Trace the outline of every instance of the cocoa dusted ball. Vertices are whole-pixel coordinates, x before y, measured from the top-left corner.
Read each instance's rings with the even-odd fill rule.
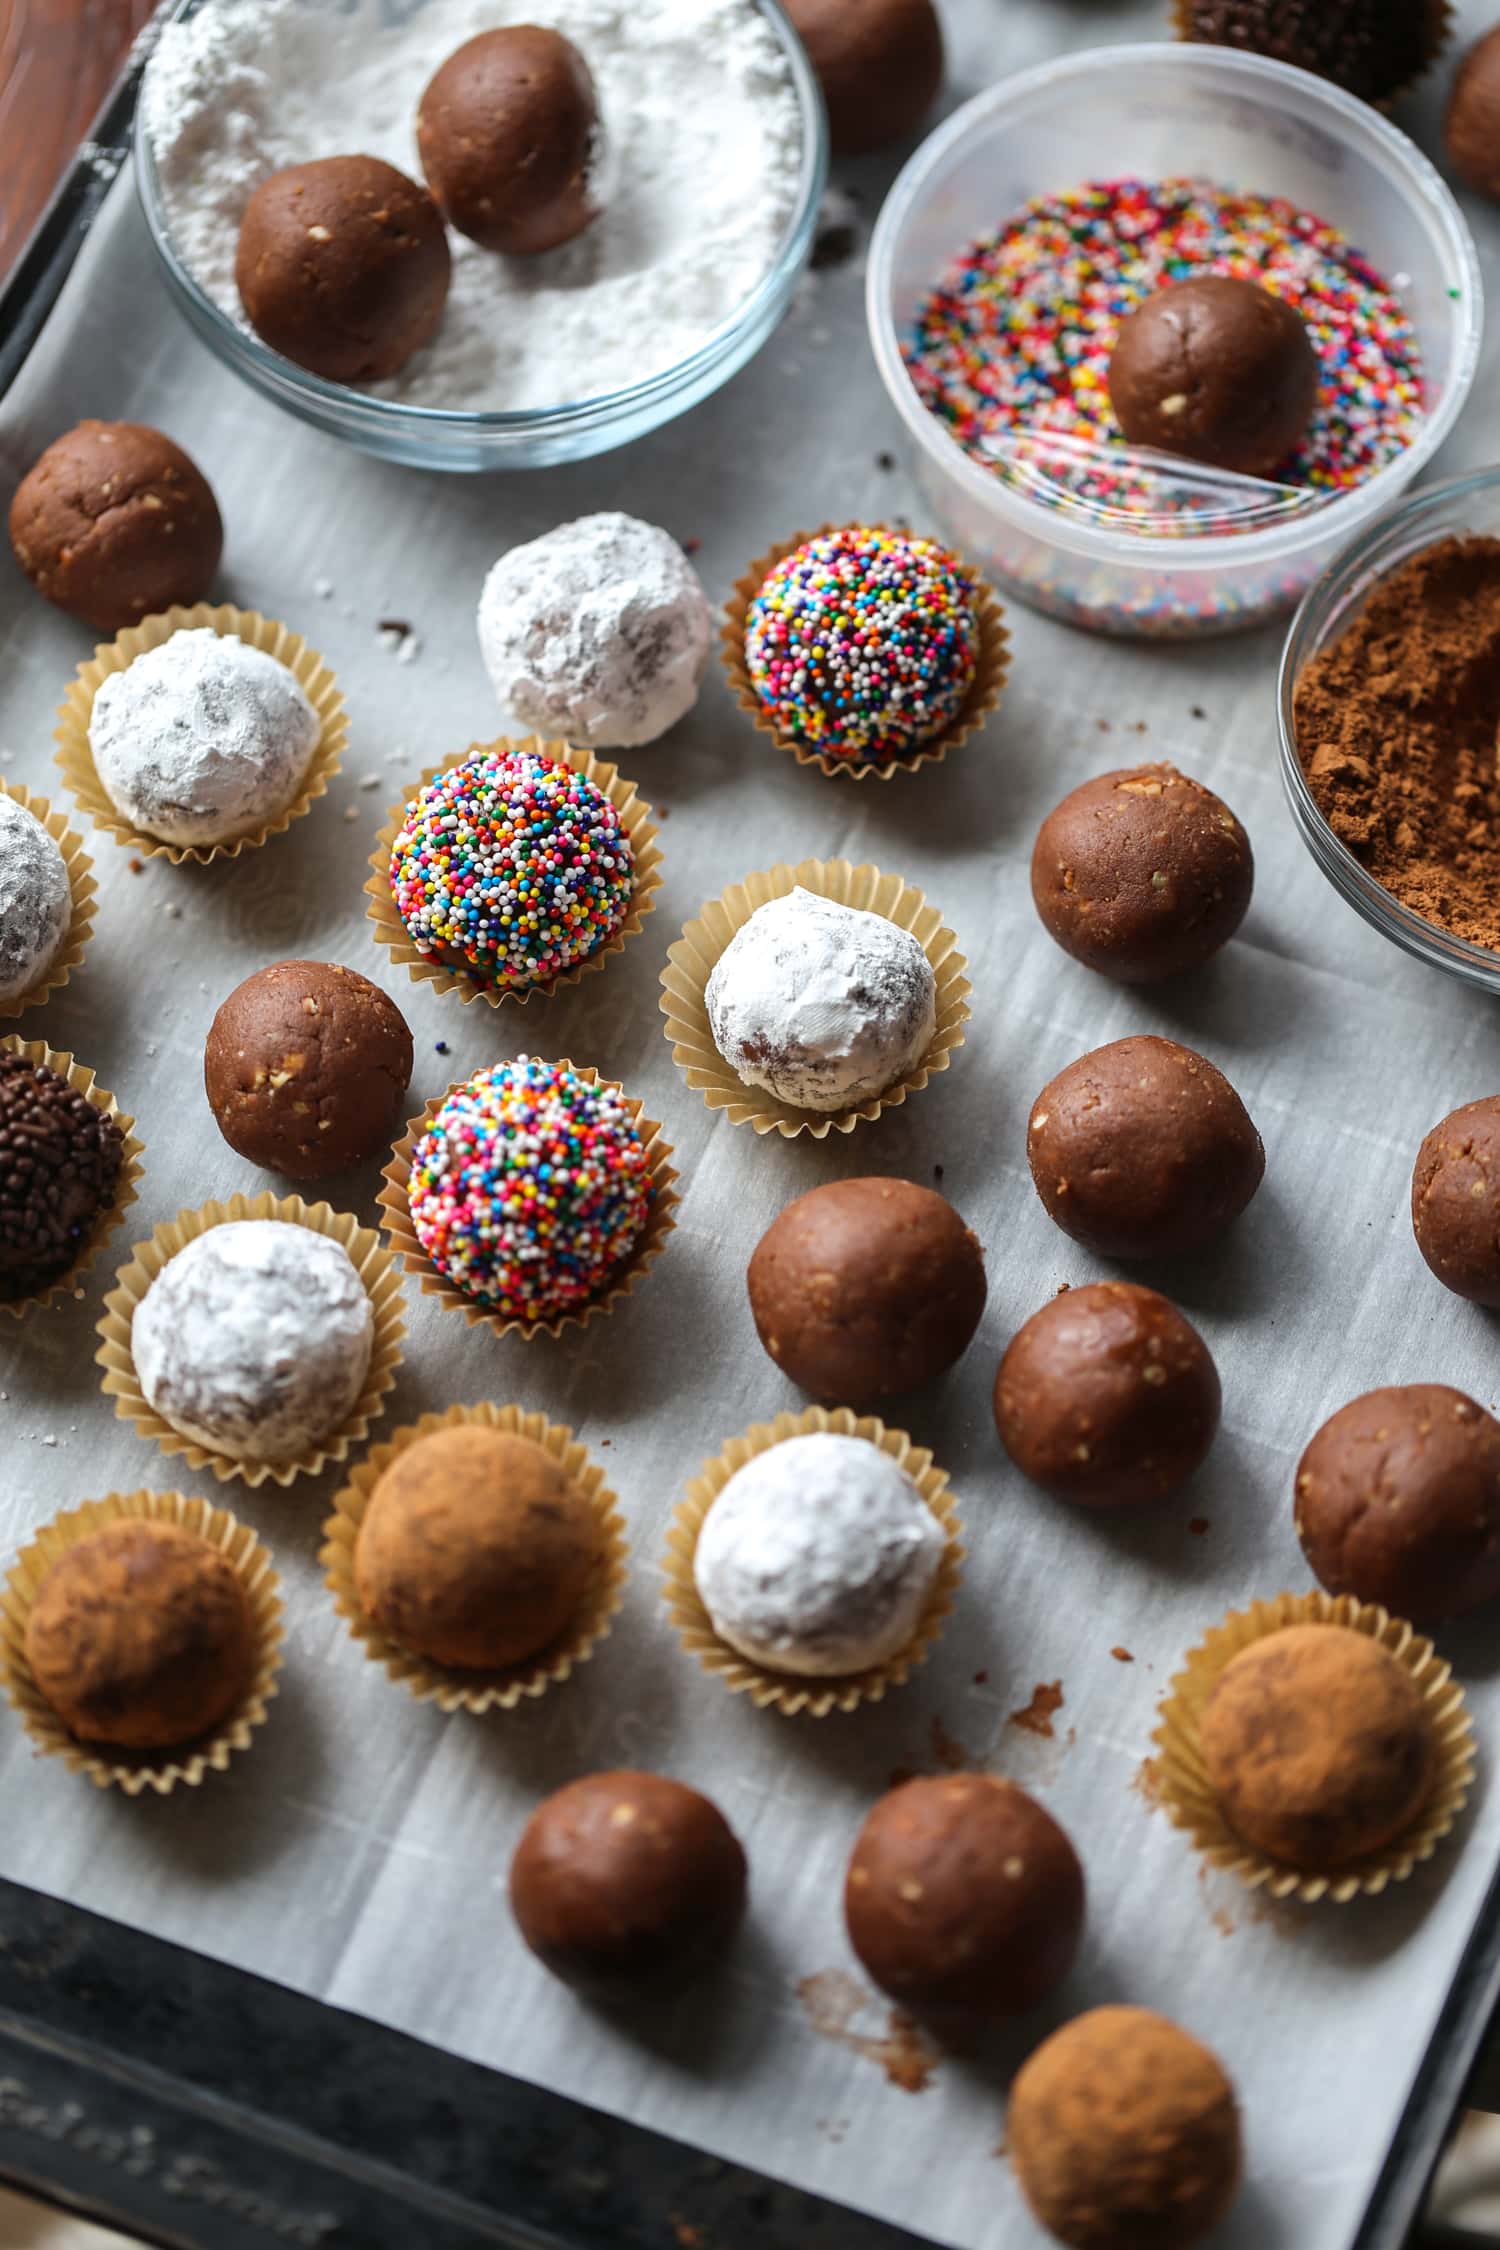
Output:
[[[1490,1307],[1500,1307],[1500,1097],[1491,1096],[1460,1106],[1427,1134],[1418,1153],[1411,1186],[1412,1223],[1419,1251],[1438,1280],[1459,1296]]]
[[[914,133],[938,96],[944,73],[944,49],[940,22],[932,0],[787,0],[787,12],[807,51],[824,96],[834,155],[858,155]]]
[[[375,1624],[394,1641],[437,1663],[462,1669],[492,1670],[533,1657],[565,1630],[577,1611],[603,1552],[599,1516],[553,1455],[531,1439],[478,1424],[459,1424],[422,1437],[393,1459],[374,1488],[357,1536],[353,1565],[360,1601]]]
[[[218,1008],[205,1043],[204,1082],[209,1105],[225,1141],[247,1160],[296,1180],[317,1180],[352,1168],[387,1150],[400,1122],[414,1062],[411,1033],[396,1006],[381,989],[359,973],[340,964],[294,959],[268,965],[242,982]]]
[[[1214,793],[1165,762],[1107,773],[1077,787],[1056,806],[1039,829],[1031,864],[1031,889],[1039,918],[1058,945],[1084,965],[1119,982],[1145,985],[1202,965],[1233,937],[1250,903],[1255,870],[1249,840],[1235,816]]]
[[[1142,2008],[1107,2005],[1071,2020],[1033,2052],[1013,2082],[1007,2118],[1009,2155],[1027,2199],[1041,2223],[1073,2250],[1189,2250],[1225,2215],[1242,2174],[1240,2124],[1234,2088],[1214,2054],[1171,2021]]]
[[[566,1786],[540,1804],[523,1833],[510,1870],[510,1900],[522,1938],[548,1969],[565,1981],[607,1999],[668,1994],[694,1980],[726,1949],[743,1916],[747,1885],[746,1855],[720,1812],[705,1796],[674,1779],[623,1769],[593,1774]]]
[[[1500,1594],[1500,1423],[1471,1398],[1445,1385],[1423,1384],[1381,1389],[1355,1399],[1324,1422],[1301,1457],[1295,1480],[1295,1524],[1307,1561],[1326,1590],[1381,1605],[1396,1615],[1431,1625],[1470,1610]]]
[[[983,1773],[913,1779],[881,1798],[868,1817],[853,1848],[845,1885],[845,1911],[851,1944],[868,1974],[892,1999],[921,2014],[997,2020],[1037,2006],[1067,1973],[1081,1936],[1085,1902],[1084,1873],[1068,1836],[1038,1802],[1008,1780]]]
[[[242,218],[236,257],[236,282],[246,315],[262,341],[291,361],[329,381],[359,385],[392,376],[434,336],[443,315],[449,286],[451,261],[442,215],[426,190],[388,163],[365,155],[346,155],[300,163],[273,173],[256,188]]]
[[[747,1284],[755,1325],[767,1353],[795,1383],[819,1398],[860,1408],[931,1382],[955,1363],[971,1341],[986,1303],[983,1249],[951,1205],[935,1191],[901,1179],[873,1177],[828,1183],[791,1202],[763,1236],[750,1261]]]
[[[1500,23],[1468,49],[1456,74],[1444,121],[1444,144],[1452,166],[1467,184],[1489,198],[1500,200]]]
[[[1228,1079],[1206,1058],[1170,1039],[1141,1034],[1108,1044],[1075,1061],[1048,1084],[1033,1107],[1028,1128],[1028,1157],[1036,1189],[1049,1215],[1065,1232],[1100,1256],[1132,1261],[1200,1250],[1221,1233],[1250,1203],[1264,1175],[1264,1151],[1259,1135]]]
[[[530,257],[559,247],[583,232],[599,214],[594,178],[600,145],[600,117],[595,86],[584,56],[556,29],[525,23],[484,32],[464,43],[438,68],[421,97],[417,119],[418,151],[427,183],[453,226],[491,252]]]
[[[222,1551],[197,1534],[162,1520],[120,1519],[77,1541],[50,1567],[37,1591],[26,1628],[26,1658],[37,1686],[69,1731],[81,1740],[144,1750],[174,1747],[209,1733],[231,1712],[250,1687],[257,1655],[255,1623],[245,1586]]]
[[[191,458],[166,435],[146,425],[88,419],[58,437],[34,463],[15,491],[9,511],[9,534],[17,560],[39,594],[95,630],[111,634],[176,604],[191,605],[208,595],[221,555],[224,529],[213,492]]]
[[[1046,1303],[1017,1333],[999,1365],[994,1394],[995,1422],[1005,1449],[1024,1474],[1054,1496],[1092,1509],[1127,1507],[1168,1497],[1203,1463],[1218,1429],[1221,1400],[1220,1382],[1212,1357],[1198,1332],[1164,1296],[1137,1284],[1109,1281],[1070,1289]]]
[[[1337,1625],[1301,1624],[1284,1628],[1248,1645],[1224,1668],[1204,1705],[1199,1741],[1207,1776],[1229,1824],[1246,1843],[1277,1860],[1307,1871],[1335,1870],[1391,1842],[1416,1819],[1431,1790],[1436,1749],[1420,1691],[1409,1673],[1385,1647],[1363,1633]]]
[[[1317,400],[1321,370],[1304,321],[1295,308],[1255,283],[1212,274],[1173,283],[1155,293],[1123,321],[1108,369],[1110,402],[1127,441],[1242,475],[1268,477],[1297,451],[1307,432]]]

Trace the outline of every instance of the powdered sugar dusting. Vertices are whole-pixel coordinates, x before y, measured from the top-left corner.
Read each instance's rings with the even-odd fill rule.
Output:
[[[0,791],[0,1003],[18,998],[42,977],[55,958],[71,921],[71,895],[67,868],[57,843],[30,811]]]
[[[548,0],[544,18],[581,48],[596,82],[605,132],[604,215],[571,244],[529,261],[498,258],[455,234],[451,298],[438,337],[377,393],[418,405],[468,410],[548,408],[626,386],[683,360],[743,303],[776,261],[795,204],[804,146],[800,103],[782,47],[753,0]],[[429,77],[445,55],[481,31],[536,20],[535,0],[429,0],[396,24],[371,0],[346,13],[311,0],[209,0],[191,20],[167,25],[146,77],[143,109],[173,242],[187,267],[220,308],[244,324],[233,274],[238,223],[259,181],[289,163],[354,151],[383,158],[417,178],[415,108]]]

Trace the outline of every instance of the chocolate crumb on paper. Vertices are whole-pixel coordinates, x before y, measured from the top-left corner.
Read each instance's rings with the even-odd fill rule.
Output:
[[[891,2009],[883,2036],[856,2029],[859,2018],[876,2011],[876,2005],[857,1980],[842,1970],[828,1970],[800,1979],[795,1988],[810,2026],[817,2034],[880,2066],[889,2084],[909,2093],[920,2093],[929,2086],[940,2059],[936,2049],[910,2016],[900,2009]]]
[[[1133,1654],[1126,1648],[1120,1645],[1116,1645],[1110,1649],[1111,1656],[1117,1661],[1124,1664],[1130,1664],[1135,1662]]]
[[[1065,1702],[1061,1680],[1050,1683],[1037,1682],[1030,1703],[1008,1714],[1008,1724],[1038,1736],[1050,1739],[1056,1737],[1052,1719]]]

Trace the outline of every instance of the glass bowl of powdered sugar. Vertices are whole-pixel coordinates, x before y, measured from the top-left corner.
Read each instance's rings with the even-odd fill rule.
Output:
[[[144,213],[174,297],[211,349],[256,389],[312,425],[382,458],[431,469],[470,471],[552,465],[614,448],[673,418],[719,387],[765,343],[783,316],[810,252],[827,165],[826,121],[814,77],[776,0],[548,0],[545,18],[580,48],[598,85],[604,143],[598,176],[603,214],[572,243],[530,259],[501,258],[452,233],[453,279],[440,331],[394,378],[359,389],[319,378],[269,350],[244,320],[233,273],[240,218],[258,182],[285,165],[352,151],[382,158],[420,180],[415,139],[417,102],[439,61],[480,31],[537,20],[534,0],[183,0],[148,65],[135,145]]]

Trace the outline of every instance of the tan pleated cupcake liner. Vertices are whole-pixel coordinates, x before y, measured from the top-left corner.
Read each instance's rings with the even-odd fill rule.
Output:
[[[1436,1655],[1432,1642],[1379,1606],[1319,1591],[1303,1595],[1284,1593],[1228,1615],[1189,1655],[1161,1703],[1155,1736],[1159,1799],[1169,1817],[1211,1864],[1278,1899],[1345,1903],[1360,1895],[1377,1895],[1410,1875],[1451,1832],[1466,1801],[1475,1765],[1472,1721],[1449,1664]],[[1209,1695],[1228,1663],[1249,1645],[1293,1624],[1339,1625],[1367,1635],[1396,1657],[1421,1690],[1436,1749],[1436,1771],[1429,1799],[1409,1829],[1377,1850],[1331,1872],[1302,1872],[1251,1847],[1230,1828],[1209,1781],[1200,1749],[1200,1720]]]
[[[750,716],[759,731],[803,766],[812,766],[828,777],[888,780],[896,773],[910,773],[929,763],[940,764],[987,722],[1004,694],[1010,667],[1010,643],[1001,605],[985,581],[955,554],[954,559],[971,582],[980,638],[975,677],[961,710],[938,735],[911,753],[877,761],[840,759],[779,732],[751,683],[744,653],[748,610],[772,569],[807,541],[847,527],[824,522],[816,531],[801,531],[776,544],[752,564],[734,586],[725,610],[720,642],[723,669],[740,708]],[[889,533],[894,527],[877,524],[863,527]]]
[[[663,1563],[663,1596],[684,1649],[734,1694],[746,1693],[758,1708],[817,1718],[881,1700],[926,1662],[954,1605],[965,1557],[960,1520],[944,1471],[902,1431],[890,1429],[876,1417],[856,1417],[850,1409],[811,1407],[798,1414],[783,1412],[770,1424],[756,1424],[732,1441],[693,1478],[668,1530]],[[866,1671],[832,1680],[774,1672],[749,1660],[716,1633],[696,1587],[693,1562],[705,1519],[730,1478],[750,1461],[786,1440],[815,1432],[865,1438],[897,1462],[915,1484],[919,1494],[946,1534],[946,1547],[931,1594],[911,1641],[893,1657]]]
[[[749,1124],[758,1135],[776,1131],[790,1139],[804,1132],[819,1140],[834,1130],[845,1134],[923,1089],[963,1044],[971,988],[954,934],[918,889],[868,863],[808,860],[753,873],[702,908],[668,951],[660,1002],[674,1059],[690,1086],[701,1091],[708,1109],[726,1111],[733,1125]],[[936,981],[936,1027],[931,1046],[913,1071],[879,1095],[852,1109],[832,1115],[793,1107],[742,1080],[718,1051],[709,1022],[706,994],[711,973],[732,939],[761,906],[798,888],[880,915],[916,936],[931,963]]]
[[[93,658],[81,664],[58,712],[56,763],[79,810],[122,845],[142,857],[164,857],[175,865],[187,861],[202,865],[258,848],[308,812],[339,770],[349,734],[345,706],[333,672],[301,636],[257,612],[203,603],[174,607],[123,631],[113,642],[96,647]],[[241,640],[282,662],[297,678],[320,720],[321,732],[294,799],[269,822],[238,837],[210,845],[175,845],[132,828],[105,790],[94,762],[88,734],[94,699],[106,676],[126,671],[137,657],[165,643],[178,630],[204,627]]]
[[[1383,112],[1388,111],[1409,93],[1437,60],[1452,33],[1454,17],[1450,0],[1420,0],[1427,25],[1426,50],[1422,64],[1413,76],[1372,106]],[[1189,43],[1201,43],[1194,27],[1193,0],[1173,0],[1172,17],[1176,38]]]
[[[200,1497],[141,1490],[90,1501],[57,1516],[19,1553],[0,1599],[0,1658],[7,1694],[41,1753],[62,1756],[70,1770],[84,1772],[97,1787],[117,1786],[133,1797],[149,1789],[165,1796],[180,1783],[195,1788],[209,1771],[224,1771],[233,1753],[249,1748],[253,1730],[263,1723],[275,1692],[283,1639],[282,1608],[271,1555],[249,1528]],[[249,1598],[257,1636],[258,1658],[254,1677],[236,1708],[207,1739],[154,1753],[83,1742],[71,1734],[39,1690],[24,1653],[27,1624],[39,1586],[53,1565],[76,1543],[111,1523],[132,1517],[168,1522],[205,1538],[229,1559]]]
[[[567,1426],[550,1424],[544,1415],[484,1402],[424,1415],[417,1423],[401,1427],[362,1461],[335,1499],[319,1558],[336,1608],[368,1659],[383,1664],[388,1676],[421,1701],[435,1701],[446,1714],[461,1710],[480,1716],[493,1709],[511,1710],[570,1678],[608,1634],[624,1599],[628,1550],[625,1521],[599,1467]],[[559,1464],[596,1513],[602,1534],[601,1554],[582,1601],[566,1630],[543,1650],[515,1664],[488,1672],[439,1665],[391,1640],[363,1610],[355,1577],[355,1553],[359,1530],[380,1477],[398,1456],[433,1432],[465,1424],[483,1426],[540,1444]]]
[[[0,1301],[0,1311],[19,1317],[51,1304],[61,1294],[70,1294],[78,1287],[87,1271],[136,1198],[142,1171],[143,1144],[134,1134],[135,1119],[121,1110],[114,1096],[99,1085],[93,1072],[76,1062],[71,1053],[54,1051],[43,1041],[25,1042],[16,1034],[0,1036],[0,1048],[23,1057],[32,1064],[46,1067],[65,1080],[97,1109],[114,1119],[122,1135],[121,1164],[112,1201],[100,1214],[70,1267],[36,1294],[17,1301]]]
[[[278,1198],[266,1192],[252,1199],[237,1194],[227,1202],[212,1201],[157,1225],[148,1241],[137,1243],[117,1274],[96,1331],[102,1340],[94,1358],[103,1371],[102,1392],[115,1399],[115,1414],[169,1456],[181,1456],[193,1470],[208,1470],[221,1483],[236,1477],[253,1489],[271,1481],[284,1487],[342,1461],[365,1439],[395,1382],[406,1327],[400,1274],[378,1231],[325,1203],[308,1204],[299,1197]],[[154,1410],[142,1393],[132,1351],[132,1326],[138,1306],[169,1261],[191,1241],[221,1224],[249,1219],[303,1226],[343,1246],[370,1298],[375,1323],[370,1362],[358,1399],[344,1420],[298,1458],[288,1461],[246,1460],[208,1448],[178,1430]]]
[[[541,1332],[558,1339],[570,1325],[582,1327],[597,1316],[609,1313],[633,1290],[663,1250],[676,1225],[675,1213],[680,1200],[672,1188],[679,1175],[669,1162],[672,1152],[659,1123],[643,1116],[643,1103],[627,1097],[625,1105],[645,1148],[653,1194],[646,1224],[636,1244],[602,1290],[583,1304],[550,1319],[528,1321],[509,1317],[474,1300],[437,1271],[417,1237],[411,1219],[407,1192],[415,1146],[446,1100],[467,1081],[455,1081],[442,1094],[432,1097],[421,1114],[410,1121],[385,1170],[377,1202],[386,1214],[384,1223],[392,1248],[409,1272],[418,1276],[421,1292],[462,1313],[469,1325],[487,1324],[498,1338],[515,1333],[529,1340]],[[624,1096],[619,1081],[601,1080],[597,1071],[562,1058],[555,1067],[573,1072],[587,1083]]]
[[[512,1001],[523,1005],[534,996],[546,996],[578,982],[584,973],[603,968],[608,957],[623,950],[626,940],[638,934],[660,888],[662,857],[649,806],[617,768],[585,749],[533,736],[473,744],[424,769],[418,780],[388,812],[369,863],[372,871],[364,887],[370,901],[367,912],[377,939],[397,966],[405,966],[413,981],[429,983],[440,994],[457,991],[465,1004],[481,998],[496,1008]],[[480,752],[531,752],[576,771],[593,783],[614,807],[631,844],[637,881],[629,912],[620,928],[582,961],[546,981],[522,988],[488,987],[465,970],[424,956],[416,947],[397,913],[390,885],[391,855],[408,804],[442,773]]]
[[[92,931],[97,892],[92,861],[80,836],[69,827],[66,815],[53,809],[49,801],[22,785],[0,779],[0,792],[31,813],[58,846],[67,871],[71,902],[70,919],[51,964],[26,991],[8,1000],[0,1000],[0,1021],[11,1020],[68,984],[72,972],[81,966]]]

